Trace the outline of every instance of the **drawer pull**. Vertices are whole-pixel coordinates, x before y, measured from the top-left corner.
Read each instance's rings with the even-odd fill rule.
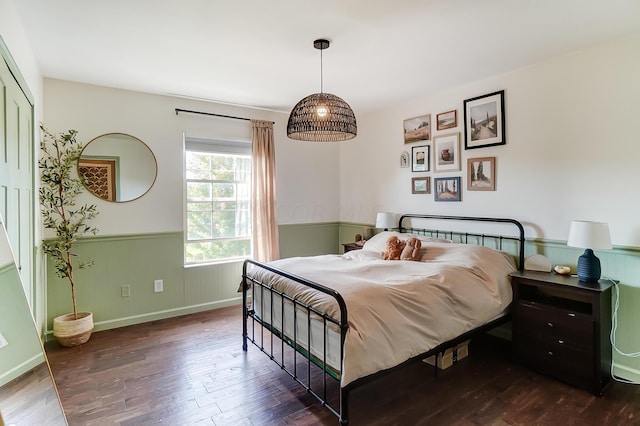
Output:
[[[564,344],[564,340],[558,340],[559,345],[560,344]]]
[[[549,351],[548,354],[549,357],[553,357],[554,355],[555,354],[551,351]]]
[[[576,317],[576,314],[572,312],[571,312],[567,314],[569,315],[568,316],[572,317]]]
[[[548,322],[547,324],[548,328],[554,328],[554,324],[552,322]]]

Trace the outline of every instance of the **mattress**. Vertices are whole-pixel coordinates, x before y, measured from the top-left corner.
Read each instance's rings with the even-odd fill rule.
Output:
[[[357,379],[400,364],[464,333],[472,330],[504,314],[513,299],[508,274],[516,270],[514,258],[506,253],[485,247],[436,241],[424,241],[421,261],[396,261],[382,260],[380,241],[387,238],[387,233],[381,233],[367,242],[362,250],[351,251],[343,255],[329,255],[283,259],[272,262],[268,265],[334,289],[344,297],[348,312],[348,328],[344,347],[341,386],[345,386]],[[340,317],[339,307],[332,297],[260,268],[254,268],[248,274],[336,319]],[[293,307],[285,303],[284,325],[280,311],[283,303],[274,296],[274,327],[283,331],[288,338],[293,339]],[[329,327],[326,331],[328,354],[327,363],[334,368],[339,359],[339,333]],[[321,322],[311,321],[311,353],[321,358],[323,351],[323,327]],[[271,304],[261,298],[256,290],[254,307],[265,321],[271,319]],[[308,349],[306,313],[297,322],[296,337],[301,347]]]

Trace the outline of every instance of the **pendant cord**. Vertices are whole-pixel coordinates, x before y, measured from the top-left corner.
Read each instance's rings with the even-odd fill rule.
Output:
[[[323,50],[325,49],[320,49],[321,58],[321,88],[320,93],[323,93]]]

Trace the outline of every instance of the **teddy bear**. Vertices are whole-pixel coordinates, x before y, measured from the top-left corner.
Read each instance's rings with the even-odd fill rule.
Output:
[[[421,256],[421,242],[418,238],[412,237],[407,240],[400,256],[400,260],[411,260],[416,261],[420,260]]]
[[[400,260],[400,257],[405,246],[405,242],[400,240],[396,235],[389,237],[387,241],[386,246],[387,247],[386,251],[382,253],[383,260]]]

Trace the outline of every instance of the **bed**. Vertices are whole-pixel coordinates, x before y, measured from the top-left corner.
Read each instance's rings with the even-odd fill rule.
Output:
[[[248,342],[252,342],[336,416],[341,424],[348,424],[348,397],[351,390],[408,362],[422,359],[469,339],[475,333],[485,331],[508,320],[512,296],[508,275],[524,265],[524,229],[521,223],[513,219],[406,214],[400,217],[397,231],[382,231],[367,241],[361,249],[342,254],[287,258],[266,264],[246,259],[243,268],[243,350],[248,351]],[[413,236],[423,243],[419,261],[390,261],[381,259],[387,240],[392,234],[404,240]],[[464,228],[454,231],[430,227],[431,223],[483,224],[483,228],[499,227],[501,233],[476,233]]]

